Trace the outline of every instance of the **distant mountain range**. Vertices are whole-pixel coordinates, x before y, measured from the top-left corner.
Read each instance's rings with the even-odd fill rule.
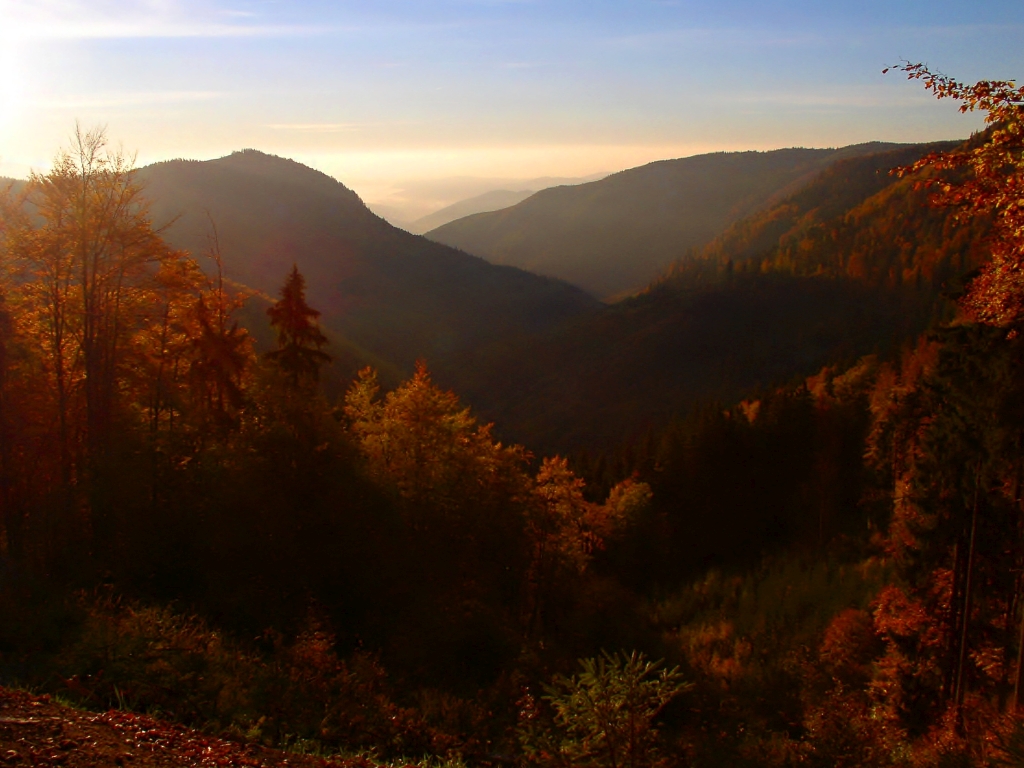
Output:
[[[274,298],[294,262],[307,279],[309,304],[322,311],[323,325],[366,353],[408,371],[417,358],[434,359],[515,334],[537,332],[597,308],[599,304],[581,290],[557,280],[537,276],[515,268],[499,266],[395,228],[371,212],[356,194],[332,178],[295,162],[248,149],[220,159],[202,162],[179,160],[150,165],[138,171],[157,223],[171,222],[164,233],[170,243],[199,255],[207,250],[215,223],[227,276]]]
[[[695,204],[716,221],[731,221],[709,234],[703,247],[676,247],[677,257],[639,294],[608,307],[568,283],[485,261],[388,225],[336,180],[292,161],[249,150],[207,162],[171,161],[140,170],[157,224],[172,221],[165,234],[173,245],[203,254],[215,221],[228,277],[263,293],[245,309],[245,322],[269,344],[264,311],[294,262],[307,277],[310,304],[321,310],[339,364],[331,376],[344,383],[360,365],[373,364],[394,378],[408,372],[416,358],[425,358],[441,384],[454,389],[503,435],[541,453],[608,446],[678,416],[701,401],[733,402],[754,392],[872,352],[890,353],[917,336],[934,319],[950,311],[943,294],[956,290],[957,279],[985,257],[985,223],[957,224],[950,211],[929,207],[926,192],[887,171],[949,144],[897,146],[875,144],[837,150],[800,150],[708,156],[647,166],[590,185],[546,190],[497,215],[521,220],[542,201],[551,230],[583,234],[595,211],[618,201],[637,216],[632,233],[623,217],[595,227],[607,237],[662,244],[667,255],[671,213],[700,195],[677,188],[680,177],[709,180],[712,168],[725,169],[727,178]],[[624,273],[612,255],[626,252],[607,248],[601,261],[612,275]],[[659,177],[667,202],[656,206]],[[624,193],[634,188],[649,210]],[[579,239],[561,242],[571,254]],[[496,215],[478,214],[457,225]],[[637,274],[636,260],[622,260]]]
[[[608,176],[607,171],[580,177],[558,177],[550,176],[530,178],[455,176],[407,181],[385,198],[368,201],[367,205],[372,211],[396,226],[419,235],[454,219],[480,212],[494,211],[520,201],[506,198],[507,193],[520,190],[533,192],[555,186],[572,185],[595,181]],[[431,217],[450,208],[455,210],[435,218]],[[495,192],[497,201],[490,196]]]
[[[421,234],[458,219],[478,213],[495,211],[515,205],[533,194],[536,190],[494,190],[455,203],[416,220],[407,227],[408,231],[417,234]]]
[[[449,360],[438,378],[462,393],[507,437],[543,452],[608,447],[683,414],[697,403],[712,401],[728,404],[757,390],[814,374],[823,366],[851,362],[869,353],[891,354],[918,336],[932,320],[951,311],[944,293],[955,289],[957,278],[985,258],[984,225],[957,223],[950,210],[930,208],[926,191],[914,189],[913,179],[897,179],[887,171],[947,145],[918,145],[837,161],[793,193],[734,225],[702,249],[677,262],[641,294],[544,333],[504,342]]]
[[[730,225],[805,184],[824,168],[841,159],[873,153],[898,146],[872,143],[837,149],[787,149],[768,152],[715,153],[653,163],[617,173],[592,183],[544,189],[512,207],[488,213],[480,213],[445,224],[427,233],[428,238],[458,248],[498,264],[511,265],[564,280],[607,300],[644,287],[657,273],[691,250],[703,246]]]
[[[915,188],[918,178],[897,179],[889,172],[895,167],[908,165],[926,152],[952,150],[959,142],[942,142],[908,147],[833,164],[817,176],[814,181],[785,200],[729,227],[698,254],[699,258],[678,260],[655,284],[666,287],[689,285],[716,270],[720,275],[737,270],[852,279],[875,288],[910,288],[932,297],[951,285],[985,257],[986,222],[976,218],[968,224],[957,223],[948,209],[936,209],[929,204],[930,190]]]

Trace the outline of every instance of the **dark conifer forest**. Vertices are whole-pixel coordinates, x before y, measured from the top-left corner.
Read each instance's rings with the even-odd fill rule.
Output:
[[[879,767],[1024,766],[1024,89],[1002,82],[960,83],[910,63],[900,69],[935,95],[986,115],[987,128],[964,142],[767,153],[700,161],[772,168],[715,181],[738,191],[706,230],[678,238],[677,259],[634,295],[606,305],[571,284],[479,258],[388,226],[341,184],[296,163],[249,150],[207,163],[176,161],[139,169],[99,130],[79,130],[48,171],[5,186],[0,211],[0,701],[20,701],[18,688],[106,722],[181,725],[236,749],[272,748],[348,766]],[[44,752],[29,744],[37,720],[2,716],[0,760],[16,765],[63,765],[73,741]],[[530,201],[447,225],[448,232],[479,230],[484,221],[523,224]],[[209,755],[190,765],[264,764]],[[671,205],[655,228],[661,241],[673,234]],[[598,218],[617,182],[600,187]]]

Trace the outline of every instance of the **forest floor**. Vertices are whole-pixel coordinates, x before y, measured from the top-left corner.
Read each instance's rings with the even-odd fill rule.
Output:
[[[253,768],[379,768],[378,764],[366,758],[323,758],[286,752],[216,737],[147,716],[113,710],[103,713],[84,711],[57,703],[51,697],[0,688],[0,766],[63,766],[67,768],[156,768],[245,766]]]

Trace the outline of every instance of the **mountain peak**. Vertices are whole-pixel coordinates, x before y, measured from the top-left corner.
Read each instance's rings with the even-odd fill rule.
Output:
[[[452,350],[465,349],[501,334],[537,330],[598,308],[597,302],[577,288],[514,269],[493,266],[480,259],[392,227],[369,210],[356,194],[328,175],[288,159],[249,149],[204,162],[173,161],[141,169],[155,222],[170,222],[164,234],[175,247],[200,255],[209,248],[212,227],[215,223],[225,274],[237,282],[273,296],[294,264],[307,279],[309,302],[323,313],[321,323],[372,353],[396,365],[409,368],[418,357],[433,359]]]
[[[205,183],[216,180],[233,187],[242,182],[239,176],[286,186],[294,192],[308,192],[356,207],[370,213],[359,196],[339,181],[325,173],[294,160],[251,148],[244,148],[219,158],[208,160],[177,159],[155,163],[140,169],[143,179],[174,177],[183,180],[187,177],[203,178]]]
[[[302,184],[304,186],[319,186],[322,192],[334,188],[336,192],[343,191],[362,206],[362,201],[357,194],[332,176],[292,159],[283,157],[252,148],[243,148],[228,155],[208,162],[219,167],[228,168],[285,182]]]

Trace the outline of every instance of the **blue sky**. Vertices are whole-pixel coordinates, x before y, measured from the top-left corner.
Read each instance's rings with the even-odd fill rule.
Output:
[[[150,0],[146,2],[94,2],[70,0],[0,0],[0,173],[21,176],[30,168],[45,169],[78,120],[84,125],[106,124],[110,138],[137,152],[140,163],[172,157],[212,158],[242,147],[254,147],[301,160],[333,175],[369,199],[426,209],[444,203],[436,180],[483,176],[482,185],[538,176],[580,176],[703,151],[841,145],[867,140],[916,141],[964,136],[980,125],[978,118],[960,116],[952,104],[936,102],[898,73],[880,74],[883,67],[903,59],[922,61],[962,80],[1024,77],[1024,2],[994,2],[700,2],[660,0],[500,0],[285,2],[274,0]]]

